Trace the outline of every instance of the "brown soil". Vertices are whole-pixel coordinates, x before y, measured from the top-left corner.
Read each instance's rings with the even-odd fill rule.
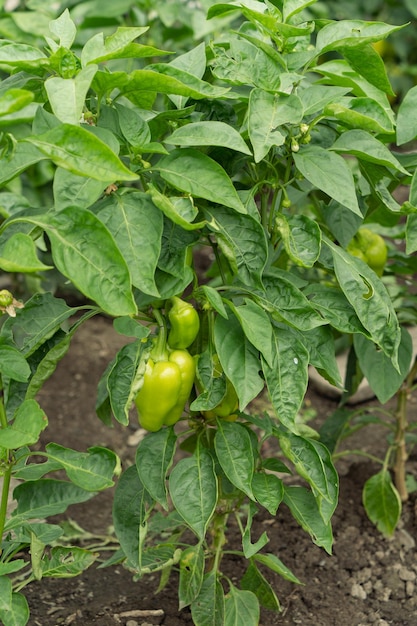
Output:
[[[340,502],[334,517],[334,549],[332,557],[313,544],[310,538],[295,522],[283,504],[274,520],[264,513],[255,518],[253,540],[266,530],[270,539],[267,549],[278,556],[302,582],[302,586],[294,585],[275,575],[269,578],[280,600],[282,611],[278,613],[262,610],[260,626],[286,625],[319,626],[409,626],[417,624],[417,596],[415,589],[417,571],[416,528],[416,497],[413,493],[405,506],[399,527],[391,539],[384,538],[366,517],[361,501],[361,492],[364,481],[378,468],[355,457],[337,465],[341,476]],[[192,623],[189,610],[178,611],[175,573],[167,587],[159,594],[155,595],[158,583],[157,576],[134,582],[130,573],[121,566],[98,570],[94,565],[78,578],[66,580],[43,580],[30,584],[24,591],[31,609],[30,626],[88,625],[111,626],[121,624],[127,626],[147,626],[154,624],[181,626]],[[93,445],[103,445],[114,449],[126,464],[133,460],[137,438],[136,426],[108,428],[101,423],[94,411],[96,385],[107,363],[124,342],[124,338],[116,334],[108,320],[98,318],[88,321],[78,332],[67,355],[59,365],[54,375],[39,395],[39,401],[49,417],[49,426],[44,433],[42,446],[51,441],[82,451]],[[86,530],[98,534],[107,534],[111,526],[112,493],[108,490],[83,505],[71,506],[64,517],[74,520]],[[377,453],[384,449],[384,440],[372,426],[368,433],[362,432],[359,442],[360,448]],[[335,404],[309,390],[307,400],[316,409],[318,424],[335,408]],[[226,573],[238,582],[245,566],[239,560],[223,563]],[[239,547],[237,533],[231,527],[228,539],[230,548]],[[415,457],[409,461],[409,471],[416,473]]]

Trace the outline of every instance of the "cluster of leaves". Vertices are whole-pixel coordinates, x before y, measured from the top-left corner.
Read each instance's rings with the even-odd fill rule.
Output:
[[[238,25],[177,55],[158,48],[140,19],[150,8],[131,2],[114,2],[105,28],[96,3],[77,3],[53,20],[40,11],[10,13],[2,22],[11,34],[0,42],[1,186],[0,269],[11,274],[33,276],[44,289],[53,270],[91,301],[78,323],[65,330],[62,324],[78,311],[47,293],[38,293],[2,327],[0,344],[4,402],[0,447],[6,480],[13,474],[26,481],[14,493],[18,505],[5,530],[21,528],[32,545],[34,578],[55,570],[40,547],[56,541],[55,535],[45,538],[33,519],[55,513],[105,487],[117,468],[117,458],[106,449],[77,453],[49,445],[39,469],[25,463],[46,422],[34,396],[66,350],[79,322],[100,311],[115,318],[115,328],[130,339],[107,368],[98,388],[97,411],[102,421],[128,424],[133,397],[141,383],[148,354],[152,307],[188,289],[210,321],[208,337],[201,343],[201,363],[210,365],[214,351],[237,393],[241,412],[239,422],[207,424],[199,413],[212,407],[215,379],[209,374],[207,394],[190,408],[190,431],[178,432],[172,427],[147,435],[138,448],[136,464],[125,471],[117,484],[113,518],[121,549],[109,563],[122,560],[137,576],[161,570],[161,587],[175,565],[180,570],[180,607],[191,605],[195,625],[259,622],[259,604],[279,609],[279,601],[258,566],[265,566],[296,582],[296,578],[276,556],[261,551],[269,540],[266,533],[252,544],[251,521],[261,506],[274,516],[282,501],[317,544],[332,552],[331,516],[337,504],[338,480],[329,449],[297,419],[307,390],[309,366],[315,366],[327,381],[352,393],[356,377],[342,382],[335,356],[338,338],[352,337],[352,355],[384,402],[397,392],[410,368],[410,338],[403,324],[416,321],[410,294],[397,283],[398,274],[406,278],[416,271],[417,229],[417,154],[394,152],[389,146],[406,144],[417,137],[417,91],[410,89],[396,114],[389,105],[392,89],[383,61],[372,45],[400,30],[401,26],[357,20],[312,19],[313,0],[288,0],[278,3],[246,1],[210,5],[200,36],[216,31],[206,24],[233,22]],[[390,261],[382,278],[345,249],[362,223],[387,237]],[[235,516],[242,533],[242,556],[249,562],[240,590],[229,581],[225,597],[220,566],[229,514]],[[373,517],[383,520],[382,529],[392,532],[401,508],[386,466],[368,491]],[[24,599],[10,581],[17,546],[6,533],[0,564],[3,622],[23,607]],[[204,278],[189,264],[189,252],[212,251],[215,260]],[[266,388],[272,404],[271,415],[253,416],[246,407]],[[285,461],[263,457],[262,443],[272,437]],[[57,485],[43,473],[66,468],[69,482]],[[288,486],[280,474],[297,473],[306,486]],[[86,491],[83,472],[99,474],[98,486]],[[197,543],[183,549],[183,528],[191,529]],[[409,187],[409,198],[401,204],[393,192],[401,186]],[[175,450],[180,446],[190,454],[172,467]],[[20,433],[21,410],[31,430],[29,439]],[[117,25],[121,9],[127,12],[135,25]],[[26,494],[39,492],[39,503],[34,509]],[[165,537],[155,547],[149,540],[159,531]],[[371,376],[376,363],[385,377]],[[393,506],[379,508],[380,495]],[[33,38],[25,37],[29,22]]]

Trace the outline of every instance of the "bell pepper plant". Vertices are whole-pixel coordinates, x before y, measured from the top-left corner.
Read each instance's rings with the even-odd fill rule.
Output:
[[[0,268],[9,281],[0,295],[0,377],[0,470],[4,478],[0,506],[0,619],[6,626],[29,623],[29,612],[23,589],[32,581],[54,573],[56,563],[67,563],[66,575],[76,575],[97,559],[97,552],[60,542],[56,526],[46,538],[36,519],[54,515],[114,484],[113,523],[119,550],[104,564],[124,563],[135,578],[160,573],[160,590],[174,570],[178,573],[179,608],[190,607],[194,626],[259,625],[261,608],[280,610],[278,594],[266,577],[269,569],[298,585],[299,579],[268,546],[268,532],[252,537],[252,521],[256,514],[279,516],[284,506],[318,546],[332,553],[332,516],[338,503],[337,442],[349,423],[344,403],[364,374],[381,402],[412,388],[409,324],[416,322],[415,296],[408,287],[416,271],[417,231],[417,88],[413,85],[397,104],[385,65],[374,44],[411,28],[405,24],[327,17],[316,0],[211,2],[207,12],[183,6],[178,14],[189,34],[177,42],[160,6],[139,10],[134,2],[115,2],[106,18],[94,3],[28,3],[20,13],[0,9],[6,20],[0,47],[1,199]],[[49,443],[43,452],[33,448],[48,422],[35,396],[67,350],[79,324],[97,314],[108,316],[127,341],[104,371],[97,390],[96,412],[105,425],[139,423],[146,433],[138,445],[134,464],[127,467],[112,451],[98,447],[82,453]],[[365,507],[371,519],[388,536],[398,523],[405,492],[407,447],[416,426],[401,413],[377,477],[366,485]],[[300,421],[311,365],[341,391],[343,400],[331,424],[315,430]],[[244,562],[245,572],[238,584],[224,573],[231,519],[241,536],[241,548],[232,555]],[[349,369],[343,380],[335,357],[341,338],[350,346]],[[6,506],[12,476],[22,481],[13,494],[18,506],[9,517]],[[56,295],[69,287],[83,299],[76,307]],[[57,469],[67,471],[67,481],[43,478]],[[267,409],[258,415],[255,400],[266,397]],[[392,458],[396,459],[395,483],[391,478]],[[46,458],[43,463],[32,463],[33,456]],[[159,536],[163,516],[164,540]]]

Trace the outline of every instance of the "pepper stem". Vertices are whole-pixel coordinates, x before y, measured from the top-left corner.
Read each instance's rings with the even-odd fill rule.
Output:
[[[167,331],[165,319],[161,313],[158,309],[154,309],[153,314],[159,328],[159,335],[158,333],[156,344],[152,351],[151,356],[154,361],[159,361],[166,360],[166,351]]]

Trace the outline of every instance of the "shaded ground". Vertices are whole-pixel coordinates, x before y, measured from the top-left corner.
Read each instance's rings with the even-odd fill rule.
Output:
[[[366,517],[361,502],[361,492],[364,481],[378,469],[370,463],[351,459],[337,465],[341,475],[340,503],[334,516],[335,551],[331,557],[312,543],[310,538],[295,522],[284,505],[279,508],[276,519],[270,519],[267,514],[257,516],[253,530],[254,540],[266,529],[270,540],[267,549],[278,556],[304,584],[299,586],[287,582],[277,576],[269,578],[281,602],[282,613],[262,610],[260,626],[286,625],[319,626],[411,626],[417,624],[417,594],[415,590],[417,571],[417,514],[415,493],[405,505],[401,522],[394,536],[389,539],[382,537]],[[67,580],[41,580],[24,589],[31,609],[30,626],[94,626],[148,626],[153,623],[168,626],[182,626],[193,623],[186,609],[179,614],[175,585],[175,575],[161,594],[155,595],[158,582],[157,576],[133,583],[131,574],[121,567],[97,569],[93,566],[79,578]],[[114,449],[126,464],[134,459],[136,437],[135,426],[123,428],[118,425],[110,429],[101,424],[94,411],[96,384],[109,360],[124,341],[104,318],[89,320],[78,332],[68,353],[38,399],[49,417],[49,426],[44,433],[42,445],[51,441],[83,451],[91,445],[103,445]],[[111,524],[112,492],[105,492],[85,504],[70,507],[66,515],[91,533],[106,534]],[[308,401],[317,411],[317,421],[322,421],[335,407],[334,403],[309,390]],[[361,434],[360,447],[376,453],[385,446],[374,429]],[[239,560],[223,563],[225,572],[238,581],[244,566]],[[237,547],[238,534],[232,526],[229,535],[229,548]],[[409,461],[409,470],[416,474],[416,456]]]

